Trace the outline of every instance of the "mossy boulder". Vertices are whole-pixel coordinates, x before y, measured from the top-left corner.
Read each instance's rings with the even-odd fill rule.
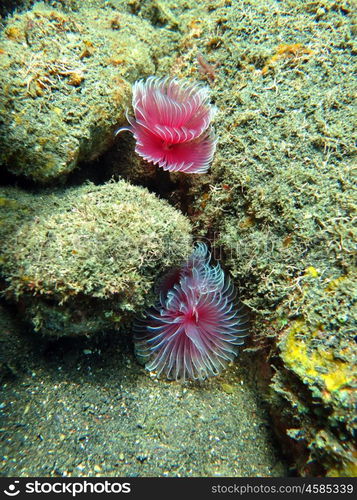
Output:
[[[38,3],[30,11],[10,15],[0,36],[0,111],[2,118],[0,125],[0,161],[10,171],[43,183],[65,178],[79,163],[93,160],[113,143],[113,130],[125,121],[125,113],[130,103],[130,84],[137,79],[154,73],[156,55],[153,45],[158,37],[153,27],[146,21],[106,6],[102,9],[86,8],[66,12]]]
[[[0,196],[0,205],[3,215],[0,231],[0,240],[2,244],[1,270],[5,294],[8,299],[15,301],[36,330],[48,335],[90,335],[103,329],[116,327],[155,301],[154,284],[161,273],[182,261],[191,252],[190,223],[182,214],[144,189],[121,181],[98,186],[90,184],[51,194],[32,195],[13,188],[2,189]]]

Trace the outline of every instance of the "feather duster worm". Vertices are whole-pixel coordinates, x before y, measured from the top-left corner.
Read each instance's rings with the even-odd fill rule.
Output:
[[[140,80],[133,85],[133,95],[132,102],[134,117],[128,117],[130,126],[120,128],[116,133],[127,130],[132,132],[136,141],[136,153],[149,162],[156,164],[162,168],[171,172],[204,173],[208,170],[216,148],[216,140],[213,129],[210,125],[217,109],[209,103],[209,88],[172,78],[165,78],[149,77],[146,81]]]
[[[210,266],[210,255],[205,244],[199,243],[191,256],[182,268],[169,274],[163,283],[159,304],[148,312],[146,318],[137,322],[134,331],[134,340],[137,355],[143,360],[147,369],[164,375],[170,379],[197,379],[202,380],[208,377],[218,375],[235,356],[239,345],[243,344],[248,328],[248,318],[243,306],[238,306],[235,301],[235,290],[229,279],[225,277],[220,265]]]

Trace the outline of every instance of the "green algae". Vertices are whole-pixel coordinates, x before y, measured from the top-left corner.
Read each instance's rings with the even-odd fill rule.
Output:
[[[158,276],[173,265],[177,265],[191,252],[190,223],[177,211],[142,188],[132,186],[123,181],[99,186],[87,185],[52,194],[32,195],[13,188],[3,188],[2,198],[10,201],[2,206],[3,222],[0,228],[2,247],[1,271],[6,284],[5,295],[20,304],[26,317],[31,320],[35,330],[54,336],[71,335],[89,335],[109,327],[117,326],[155,301],[153,286]]]

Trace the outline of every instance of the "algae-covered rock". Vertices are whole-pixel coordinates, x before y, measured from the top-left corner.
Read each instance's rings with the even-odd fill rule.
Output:
[[[84,7],[75,12],[71,11],[66,12],[38,3],[30,11],[14,14],[6,20],[6,24],[0,36],[0,111],[2,118],[0,125],[0,161],[13,173],[23,175],[42,183],[63,177],[75,168],[78,162],[93,160],[113,142],[113,131],[118,124],[125,122],[125,112],[130,102],[130,83],[155,72],[154,58],[158,56],[152,46],[158,37],[154,29],[147,21],[111,8],[96,9]]]
[[[89,184],[53,194],[32,195],[13,188],[6,188],[1,191],[0,208],[3,213],[0,229],[0,240],[2,244],[1,271],[6,285],[5,294],[8,298],[16,301],[36,330],[49,335],[90,335],[102,329],[119,325],[126,318],[153,303],[155,299],[153,284],[161,273],[184,259],[190,251],[190,226],[186,218],[165,202],[152,195],[145,189],[132,186],[122,181],[99,186]]]
[[[178,68],[180,76],[190,76],[197,52],[202,54],[201,75],[212,87],[212,97],[218,107],[217,130],[219,141],[209,180],[191,186],[189,215],[201,225],[201,235],[216,235],[215,245],[223,249],[224,263],[238,283],[241,296],[256,314],[255,350],[265,366],[261,373],[270,373],[267,395],[276,427],[288,453],[295,452],[293,457],[299,474],[348,475],[353,469],[356,453],[353,440],[353,422],[355,410],[356,312],[354,305],[356,295],[354,257],[356,197],[354,184],[356,107],[354,102],[355,84],[351,76],[355,70],[356,45],[354,40],[353,1],[293,2],[246,0],[220,6],[208,16],[192,22],[191,36],[185,39],[187,49]]]

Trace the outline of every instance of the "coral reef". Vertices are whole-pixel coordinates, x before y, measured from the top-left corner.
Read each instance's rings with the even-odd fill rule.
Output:
[[[353,2],[346,0],[295,1],[255,0],[201,0],[193,5],[172,0],[134,0],[88,1],[83,8],[79,0],[67,0],[64,12],[57,9],[59,1],[8,18],[0,41],[0,108],[4,119],[0,157],[9,170],[41,182],[61,178],[82,160],[93,159],[111,143],[114,128],[123,124],[123,112],[131,98],[128,83],[151,74],[197,80],[210,86],[212,99],[218,109],[216,120],[219,140],[210,173],[187,180],[143,164],[134,154],[135,142],[125,136],[100,164],[109,179],[114,174],[149,187],[190,217],[196,236],[209,238],[235,282],[240,296],[256,315],[251,349],[259,369],[260,385],[269,404],[276,432],[297,475],[356,476],[353,430],[356,375],[354,251],[356,201],[353,180],[356,111],[353,103],[356,47]],[[187,220],[149,193],[121,183],[96,187],[89,185],[62,193],[34,195],[7,188],[0,199],[0,207],[8,217],[0,226],[4,252],[1,262],[7,296],[18,303],[37,328],[46,333],[85,334],[122,322],[134,309],[138,311],[153,303],[152,285],[159,274],[189,253],[188,243],[177,242],[176,254],[169,257],[163,240],[190,233]],[[134,229],[139,226],[146,236],[143,253],[122,252],[120,230],[132,243],[142,236]],[[146,269],[145,259],[150,253],[152,234],[158,235],[163,250],[156,265]],[[141,195],[150,201],[145,214],[138,202]]]
[[[143,188],[135,187],[122,181],[98,186],[90,184],[50,194],[32,195],[13,188],[1,189],[0,205],[3,221],[0,227],[0,240],[2,244],[1,271],[4,282],[4,294],[10,299],[15,300],[26,318],[30,319],[35,329],[49,335],[90,335],[103,329],[118,326],[135,312],[154,304],[153,284],[158,275],[188,256],[191,247],[190,228],[188,220],[164,201],[160,200]]]

